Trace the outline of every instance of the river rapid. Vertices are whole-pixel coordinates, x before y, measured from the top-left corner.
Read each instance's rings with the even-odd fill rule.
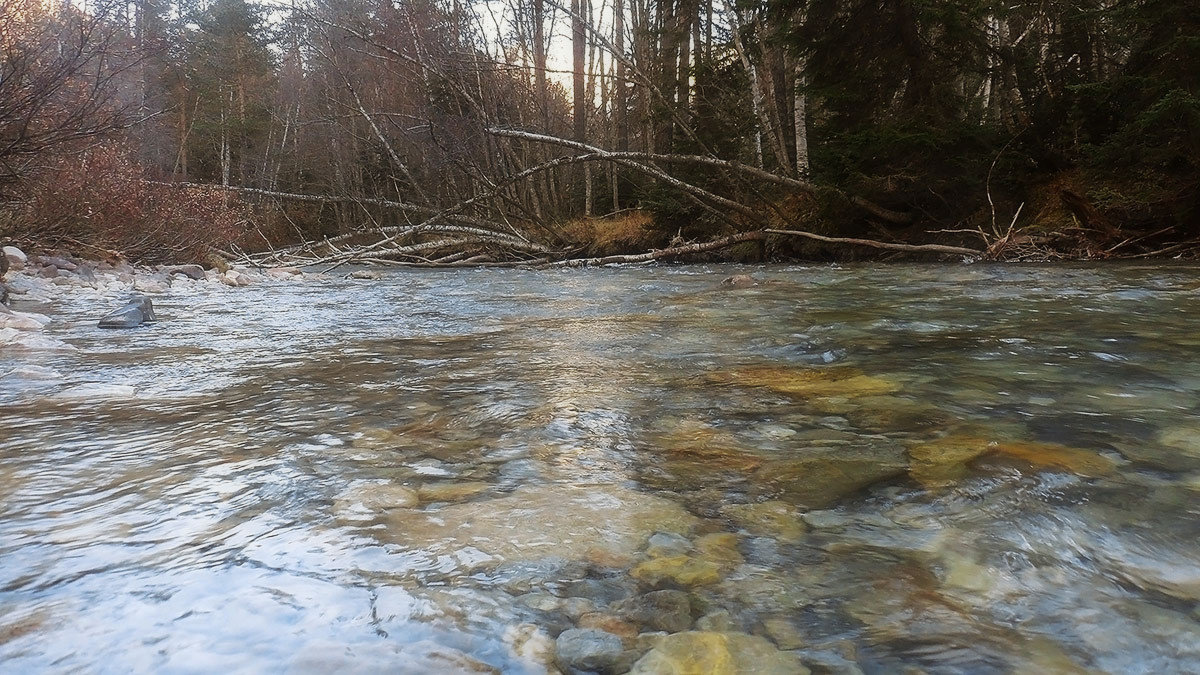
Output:
[[[695,266],[559,271],[498,270],[388,271],[381,279],[175,288],[154,298],[159,323],[128,331],[101,331],[94,323],[111,306],[77,297],[20,307],[56,318],[44,331],[79,351],[0,350],[0,666],[4,672],[550,672],[572,668],[610,672],[837,672],[841,673],[1196,672],[1200,661],[1200,269],[1180,266],[898,266]],[[721,285],[723,277],[750,273],[763,283],[746,289]]]

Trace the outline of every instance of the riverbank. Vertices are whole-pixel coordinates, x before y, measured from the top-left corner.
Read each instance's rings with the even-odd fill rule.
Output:
[[[14,246],[4,246],[2,253],[8,270],[0,277],[0,295],[7,295],[7,305],[0,304],[0,348],[15,348],[33,350],[71,350],[75,348],[61,340],[44,335],[43,330],[53,319],[46,306],[69,297],[75,301],[95,303],[96,320],[136,292],[152,298],[177,290],[193,290],[207,286],[237,288],[268,283],[292,283],[330,279],[327,275],[302,272],[295,268],[283,267],[262,270],[232,266],[225,269],[208,269],[196,264],[145,266],[134,265],[122,259],[94,260],[83,258],[64,251],[32,255]]]

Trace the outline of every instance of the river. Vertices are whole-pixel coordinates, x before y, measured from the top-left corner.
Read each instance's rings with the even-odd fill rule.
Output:
[[[570,271],[480,270],[386,272],[383,280],[269,284],[237,289],[201,284],[155,297],[159,323],[133,331],[101,331],[93,322],[106,308],[78,299],[27,308],[57,317],[45,332],[80,348],[77,352],[0,351],[0,665],[5,672],[544,672],[562,631],[600,627],[623,639],[603,669],[650,671],[726,648],[736,669],[801,662],[816,672],[1196,672],[1200,655],[1200,269],[1181,266],[897,266],[692,266]],[[722,287],[723,277],[750,272],[765,283],[751,288]]]

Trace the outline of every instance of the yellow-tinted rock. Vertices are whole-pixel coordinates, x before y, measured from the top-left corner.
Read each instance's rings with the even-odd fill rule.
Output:
[[[962,435],[952,435],[910,447],[908,451],[911,461],[909,471],[912,478],[927,488],[945,487],[961,480],[967,473],[966,463],[982,455],[995,448],[994,444],[986,438]]]
[[[491,487],[488,483],[478,482],[451,482],[447,483],[436,483],[422,485],[418,490],[418,494],[422,502],[453,502],[465,500],[487,490]]]
[[[1004,442],[997,445],[996,450],[1003,454],[1023,460],[1037,466],[1048,466],[1063,469],[1080,475],[1094,477],[1112,473],[1116,467],[1112,460],[1092,452],[1055,444],[1026,442]]]
[[[634,675],[740,675],[748,672],[757,675],[805,675],[809,673],[795,654],[780,651],[764,638],[741,633],[727,633],[690,631],[670,635],[660,640],[657,646],[636,662],[630,672]]]
[[[1179,450],[1188,455],[1195,457],[1200,455],[1200,428],[1189,426],[1182,426],[1165,429],[1159,433],[1158,438],[1160,444]]]
[[[720,567],[716,563],[706,560],[693,558],[686,556],[672,556],[649,559],[632,568],[631,575],[640,581],[656,587],[666,582],[672,582],[677,585],[687,587],[712,584],[720,580]]]
[[[1105,475],[1115,470],[1115,462],[1093,452],[1055,444],[1026,441],[999,441],[980,436],[954,434],[938,439],[910,447],[908,451],[911,460],[910,475],[928,488],[950,485],[965,476],[967,463],[985,454],[994,453],[1016,458],[1038,467],[1054,467],[1085,476]]]
[[[710,470],[714,468],[742,471],[751,471],[762,465],[764,459],[741,445],[733,434],[704,423],[692,420],[685,420],[659,438],[657,442],[670,460],[694,461],[701,463]]]
[[[712,533],[698,538],[694,545],[699,557],[704,560],[717,564],[722,573],[727,573],[744,563],[744,558],[738,550],[738,540],[735,534],[728,533]]]
[[[721,509],[722,513],[734,521],[737,525],[754,534],[770,536],[785,542],[794,543],[803,538],[807,528],[801,517],[800,511],[793,506],[781,501],[773,500],[755,504],[745,504],[727,505]]]
[[[721,380],[743,386],[766,388],[776,392],[801,398],[820,397],[836,397],[853,398],[893,393],[900,389],[899,383],[880,377],[866,375],[856,369],[845,367],[807,368],[792,368],[768,366],[756,366],[734,370],[718,376]]]

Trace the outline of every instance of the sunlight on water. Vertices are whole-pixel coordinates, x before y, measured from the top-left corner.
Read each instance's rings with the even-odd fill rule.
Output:
[[[567,629],[603,628],[622,640],[600,670],[654,672],[654,664],[724,648],[739,669],[892,672],[1183,672],[1200,666],[1200,293],[1191,267],[667,267],[618,270],[393,272],[382,281],[205,288],[155,298],[160,323],[128,333],[93,328],[104,308],[69,302],[35,309],[58,317],[46,332],[79,347],[80,352],[0,352],[0,662],[6,672],[343,672],[543,672],[556,666],[554,639]],[[722,288],[720,280],[750,271],[766,283],[749,289]]]

